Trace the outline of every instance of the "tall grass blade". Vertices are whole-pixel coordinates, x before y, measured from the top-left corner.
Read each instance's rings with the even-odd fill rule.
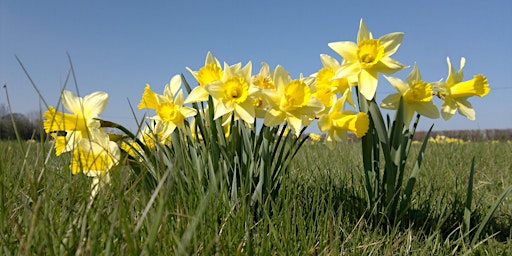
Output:
[[[463,221],[463,233],[468,234],[471,228],[470,225],[471,212],[472,196],[474,180],[474,167],[475,157],[472,158],[472,159],[469,178],[468,182],[467,191],[466,201],[465,205]]]
[[[498,199],[491,208],[490,208],[485,217],[479,225],[479,227],[476,232],[471,242],[471,245],[474,246],[478,240],[480,236],[498,208],[499,206],[512,191],[512,185],[505,189]]]

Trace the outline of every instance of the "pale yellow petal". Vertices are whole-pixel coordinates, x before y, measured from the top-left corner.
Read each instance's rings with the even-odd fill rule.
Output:
[[[387,56],[385,56],[375,65],[374,70],[375,70],[384,74],[391,74],[396,72],[402,69],[407,68],[407,66],[399,62],[398,61]]]
[[[337,69],[335,74],[332,79],[338,79],[346,77],[357,76],[361,70],[361,68],[359,62],[346,62],[338,69]]]
[[[326,54],[320,54],[320,58],[322,63],[324,67],[327,67],[335,70],[339,68],[341,66],[339,62],[334,58],[333,57]]]
[[[169,84],[169,88],[171,93],[171,98],[175,96],[181,88],[182,82],[181,75],[176,75],[172,77]]]
[[[358,47],[356,43],[349,41],[341,41],[339,42],[333,42],[328,44],[329,47],[344,58],[344,60],[348,61],[349,62],[357,62],[359,61],[357,53],[358,51]]]
[[[286,119],[290,127],[294,132],[297,136],[299,134],[302,127],[302,119],[294,116],[288,116]]]
[[[434,103],[435,102],[423,102],[419,103],[416,103],[415,106],[416,112],[421,115],[432,119],[436,119],[440,117],[439,111],[437,107]]]
[[[286,116],[283,112],[271,109],[266,114],[264,118],[264,124],[269,127],[272,127],[277,126],[283,123],[286,117]]]
[[[331,127],[331,122],[330,118],[328,114],[323,114],[325,115],[320,116],[317,122],[318,127],[320,130],[320,131],[324,132],[330,129]]]
[[[393,110],[398,108],[399,103],[401,95],[400,93],[395,93],[397,94],[391,94],[384,98],[381,103],[380,105],[382,108],[389,109],[393,109]]]
[[[406,79],[407,84],[412,84],[416,81],[421,81],[422,79],[422,77],[418,67],[416,63],[415,62],[413,69],[409,74]]]
[[[395,53],[398,49],[403,39],[404,33],[400,32],[393,32],[395,33],[390,33],[383,36],[379,38],[379,42],[384,46],[385,54],[387,56],[389,56]]]
[[[409,85],[403,82],[401,79],[393,77],[384,76],[384,77],[398,92],[402,95],[409,89]]]
[[[457,107],[456,103],[453,99],[449,98],[445,98],[442,104],[442,108],[441,106],[442,111],[441,114],[444,120],[449,120],[455,113],[457,109]]]
[[[197,110],[196,109],[184,106],[183,106],[180,111],[185,118],[191,117],[196,115],[197,114]]]
[[[368,71],[364,69],[362,69],[359,75],[359,88],[360,92],[367,100],[371,100],[374,98],[377,87],[378,81],[378,74],[375,72]]]
[[[243,120],[247,123],[251,124],[254,123],[255,115],[255,111],[254,106],[252,102],[248,100],[241,104],[235,106],[234,110],[237,115]]]
[[[108,102],[108,94],[105,92],[98,91],[85,96],[83,102],[84,116],[87,118],[92,118],[97,117],[97,115],[103,112]]]
[[[470,102],[465,99],[461,99],[463,98],[456,100],[457,107],[460,114],[466,117],[470,120],[474,120],[476,119],[476,115],[475,111],[472,106]]]
[[[368,28],[367,28],[366,24],[362,18],[360,21],[360,25],[357,37],[357,41],[358,43],[364,41],[364,40],[373,39],[372,35]]]
[[[63,90],[61,95],[62,105],[69,111],[73,113],[81,113],[83,105],[82,100],[80,97],[76,96],[73,92],[67,90]]]
[[[207,101],[208,100],[209,94],[205,89],[203,86],[197,86],[190,92],[186,99],[184,103],[186,104],[191,103]]]

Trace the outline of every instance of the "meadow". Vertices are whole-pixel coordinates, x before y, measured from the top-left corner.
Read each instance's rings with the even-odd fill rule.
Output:
[[[512,184],[512,146],[511,142],[432,143],[428,144],[407,216],[394,225],[382,225],[369,219],[365,201],[360,143],[340,142],[333,150],[320,143],[308,140],[295,157],[283,178],[278,194],[270,200],[267,207],[258,208],[245,199],[236,201],[224,181],[218,181],[218,186],[197,186],[204,183],[193,169],[170,169],[151,193],[144,189],[127,165],[120,164],[111,170],[111,182],[92,200],[90,196],[90,179],[82,174],[72,175],[70,168],[71,156],[55,157],[52,144],[44,141],[0,141],[0,252],[5,255],[209,255],[422,255],[512,255],[512,197],[508,196],[500,205],[475,245],[470,245],[471,238],[479,224],[505,188]],[[471,161],[475,157],[471,231],[468,235],[462,229]],[[411,154],[415,154],[420,146],[413,144]]]

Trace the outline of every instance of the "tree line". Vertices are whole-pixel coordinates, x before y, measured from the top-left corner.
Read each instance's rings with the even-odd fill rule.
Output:
[[[42,125],[42,121],[41,117],[39,113],[34,113],[27,115],[22,114],[18,113],[10,113],[4,105],[0,103],[0,140],[16,140],[18,135],[20,139],[25,140],[33,139],[36,140],[40,139],[44,131]]]

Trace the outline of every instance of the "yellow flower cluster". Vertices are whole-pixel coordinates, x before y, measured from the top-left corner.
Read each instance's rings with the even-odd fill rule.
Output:
[[[466,144],[470,142],[462,139],[457,138],[453,138],[447,137],[443,135],[435,135],[437,136],[433,138],[429,138],[429,142],[431,143],[440,144]]]
[[[176,130],[193,133],[194,139],[201,139],[196,130],[195,119],[204,116],[197,107],[193,108],[186,104],[210,102],[213,107],[213,119],[221,118],[225,136],[229,137],[231,130],[231,121],[242,120],[248,128],[253,128],[257,118],[263,119],[263,124],[268,127],[284,125],[297,136],[316,119],[319,129],[326,136],[310,134],[312,141],[319,141],[321,137],[331,147],[335,141],[345,140],[348,131],[362,138],[369,130],[370,118],[367,112],[345,109],[346,104],[356,107],[353,95],[357,95],[359,101],[374,101],[379,73],[391,74],[408,67],[390,57],[398,50],[403,38],[403,33],[397,32],[375,38],[361,19],[356,42],[345,41],[328,43],[329,47],[344,58],[340,61],[324,53],[319,56],[324,67],[309,76],[300,75],[294,78],[279,64],[273,70],[264,62],[259,72],[254,75],[252,63],[221,64],[213,54],[208,51],[204,65],[196,71],[186,68],[198,82],[185,99],[182,89],[182,75],[174,75],[161,94],[154,92],[150,85],[145,85],[138,109],[151,109],[155,112],[144,127],[128,140],[111,139],[105,131],[99,116],[106,106],[108,95],[104,92],[95,92],[82,98],[69,91],[62,91],[62,104],[70,113],[59,112],[51,105],[44,114],[44,128],[55,140],[56,155],[72,151],[71,169],[73,173],[82,172],[93,177],[93,195],[108,179],[108,173],[120,160],[121,149],[134,159],[142,160],[145,148],[154,150],[171,143],[171,135]],[[444,82],[424,82],[416,64],[405,81],[392,77],[384,77],[399,92],[386,97],[381,104],[382,108],[397,109],[402,98],[405,124],[409,124],[415,113],[432,118],[440,117],[439,111],[432,101],[434,95],[442,99],[441,115],[445,119],[451,118],[456,111],[470,119],[475,119],[475,113],[467,99],[472,96],[485,96],[490,90],[486,77],[480,74],[469,80],[463,81],[462,69],[466,60],[462,58],[459,71],[454,70],[448,58],[449,74]],[[437,143],[454,143],[454,139],[437,137],[431,141]]]

